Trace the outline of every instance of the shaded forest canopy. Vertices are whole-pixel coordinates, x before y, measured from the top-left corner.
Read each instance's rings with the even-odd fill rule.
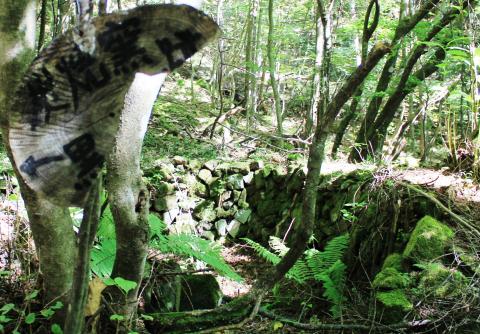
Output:
[[[108,1],[25,0],[0,3],[0,105],[3,133],[0,222],[0,333],[228,333],[371,332],[386,333],[425,332],[478,333],[480,312],[479,259],[479,126],[480,74],[479,11],[475,0],[372,0],[368,1],[302,0],[181,1],[203,9],[204,14],[173,1],[120,0]]]

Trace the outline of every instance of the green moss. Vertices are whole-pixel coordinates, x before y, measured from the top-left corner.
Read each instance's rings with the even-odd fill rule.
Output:
[[[426,292],[433,292],[434,297],[440,298],[455,297],[460,295],[465,292],[465,290],[468,286],[468,280],[462,273],[455,269],[448,268],[439,263],[430,263],[419,266],[424,269],[421,274],[419,286],[420,290]]]
[[[399,271],[402,271],[402,264],[403,258],[401,254],[397,253],[392,253],[385,259],[383,264],[382,269],[383,270],[387,268],[393,268]]]
[[[379,272],[376,276],[373,282],[373,287],[377,289],[392,289],[407,288],[410,284],[410,278],[408,274],[399,272],[396,268],[388,267]]]
[[[225,181],[221,179],[216,179],[210,186],[210,195],[215,198],[219,196],[226,191],[226,183]]]
[[[424,261],[431,261],[443,255],[446,248],[453,237],[454,233],[451,229],[434,218],[430,216],[424,216],[417,224],[411,235],[403,254],[404,258],[409,258],[418,263]]]
[[[413,309],[413,304],[409,300],[405,294],[406,293],[402,290],[399,289],[386,292],[378,292],[375,297],[386,307],[395,309],[399,308],[404,311],[409,311]]]

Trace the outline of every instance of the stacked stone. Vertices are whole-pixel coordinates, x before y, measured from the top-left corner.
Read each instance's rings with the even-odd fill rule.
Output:
[[[234,238],[238,236],[241,231],[245,232],[248,228],[247,224],[251,217],[252,211],[247,200],[247,187],[252,183],[255,170],[264,165],[260,162],[221,162],[214,160],[201,164],[194,160],[188,161],[181,157],[175,157],[170,161],[162,161],[156,165],[155,174],[161,181],[155,184],[154,195],[152,199],[152,210],[160,214],[172,233],[194,233],[211,240],[218,240],[222,241],[229,235]]]

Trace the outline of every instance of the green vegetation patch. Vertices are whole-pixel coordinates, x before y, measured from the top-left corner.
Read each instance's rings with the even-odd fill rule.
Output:
[[[401,273],[396,268],[388,267],[379,272],[376,276],[373,282],[373,287],[377,289],[395,289],[406,288],[410,286],[410,276],[406,273]]]
[[[382,269],[383,270],[387,268],[393,268],[399,271],[402,271],[402,267],[403,257],[401,254],[397,253],[392,253],[385,259],[383,264]]]
[[[404,291],[400,289],[390,291],[386,292],[378,292],[376,297],[385,307],[390,308],[395,308],[395,309],[399,308],[406,312],[412,310],[413,304],[409,300],[406,295]]]
[[[447,226],[430,216],[424,216],[417,224],[411,235],[403,254],[404,258],[409,258],[418,263],[425,261],[430,261],[442,256],[445,249],[453,238],[454,232]]]
[[[468,285],[468,279],[459,271],[453,268],[448,268],[440,263],[429,263],[422,265],[417,265],[423,269],[420,280],[419,288],[423,291],[433,292],[433,295],[438,298],[458,297],[464,292]]]

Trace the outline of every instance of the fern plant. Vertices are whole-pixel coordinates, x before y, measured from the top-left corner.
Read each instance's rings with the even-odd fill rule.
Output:
[[[163,253],[170,253],[185,257],[192,257],[198,260],[202,261],[222,275],[236,281],[242,281],[242,279],[224,260],[221,254],[221,246],[213,242],[208,241],[194,235],[187,234],[167,235],[164,232],[166,228],[165,223],[156,216],[152,214],[148,216],[151,234],[150,247],[157,249]],[[115,231],[113,219],[109,208],[107,208],[102,216],[97,234],[98,241],[92,250],[91,255],[91,269],[98,277],[106,277],[110,276],[114,264],[116,248]]]
[[[322,283],[324,290],[323,296],[332,304],[330,311],[333,317],[340,317],[342,310],[342,305],[344,301],[344,293],[346,265],[342,262],[342,258],[349,243],[349,234],[344,234],[329,241],[323,251],[319,251],[315,249],[310,249],[306,250],[302,258],[298,260],[286,275],[287,278],[292,279],[300,284],[304,284],[308,281],[312,280]],[[270,237],[269,245],[273,252],[254,241],[247,238],[242,239],[257,253],[263,258],[276,266],[289,249],[282,240],[276,237]]]

